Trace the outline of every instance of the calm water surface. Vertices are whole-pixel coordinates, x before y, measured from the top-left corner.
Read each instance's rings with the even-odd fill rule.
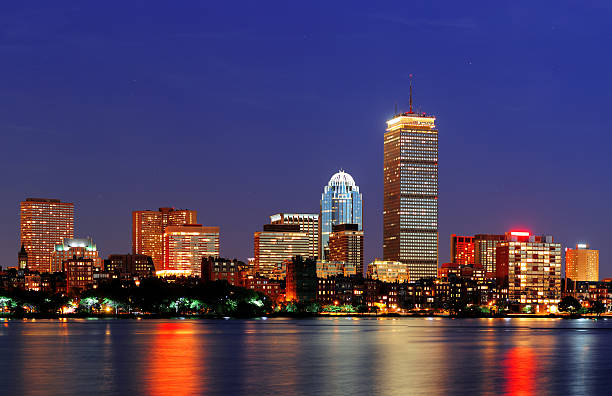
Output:
[[[203,394],[384,394],[394,395],[417,394],[551,394],[555,395],[612,394],[612,320],[504,319],[428,319],[424,318],[372,319],[325,318],[301,320],[278,319],[258,320],[134,320],[0,321],[0,342],[2,394],[135,394],[158,395]]]

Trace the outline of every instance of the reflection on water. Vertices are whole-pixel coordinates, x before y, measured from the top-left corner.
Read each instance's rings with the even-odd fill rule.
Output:
[[[380,319],[333,318],[301,320],[142,320],[4,321],[0,327],[0,369],[4,394],[85,394],[89,393],[165,395],[198,394],[389,394],[393,395],[488,394],[535,395],[546,394],[609,394],[612,384],[612,320],[486,319],[468,319],[460,320],[424,318]]]

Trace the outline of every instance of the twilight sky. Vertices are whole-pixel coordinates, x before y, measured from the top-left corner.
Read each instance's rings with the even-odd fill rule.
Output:
[[[3,182],[0,197],[0,266],[14,266],[19,245],[19,201],[28,197],[56,198],[76,203],[76,236],[92,236],[104,255],[131,251],[131,211],[169,206],[197,210],[201,224],[221,226],[221,255],[243,259],[253,256],[253,234],[276,212],[318,212],[321,189],[340,167],[352,174],[363,193],[367,260],[382,256],[382,155],[385,120],[392,115],[395,102],[405,111],[408,101],[408,74],[415,75],[415,107],[437,116],[440,143],[440,260],[449,261],[449,234],[502,233],[514,227],[552,235],[565,246],[584,241],[601,250],[600,277],[612,276],[609,234],[611,181],[612,73],[612,4],[605,1],[506,2],[354,2],[327,1],[289,2],[154,2],[146,1],[72,2],[26,1],[0,4],[0,166]]]

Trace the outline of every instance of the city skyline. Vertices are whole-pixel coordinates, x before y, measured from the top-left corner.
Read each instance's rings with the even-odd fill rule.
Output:
[[[612,123],[606,111],[610,61],[606,56],[587,70],[598,79],[584,79],[585,65],[565,58],[568,45],[580,52],[574,59],[586,59],[605,24],[607,13],[565,5],[555,10],[540,8],[517,19],[514,8],[481,7],[477,10],[452,5],[442,10],[425,7],[411,12],[413,24],[393,17],[398,11],[393,8],[365,15],[331,5],[327,17],[305,10],[302,21],[289,26],[277,19],[252,20],[243,9],[234,16],[246,25],[247,34],[216,24],[214,15],[228,10],[221,7],[203,20],[190,19],[187,8],[178,5],[156,29],[156,37],[143,37],[130,27],[151,28],[146,20],[118,20],[110,33],[96,7],[88,5],[65,14],[49,9],[49,17],[28,31],[14,29],[1,40],[6,61],[1,67],[5,75],[15,76],[5,84],[0,116],[5,143],[1,163],[3,169],[15,169],[19,153],[27,152],[31,160],[7,174],[0,203],[0,264],[12,266],[19,247],[17,202],[29,197],[47,197],[75,203],[75,236],[92,236],[103,255],[130,252],[130,212],[169,205],[197,210],[203,224],[221,225],[222,252],[244,259],[252,249],[252,232],[259,229],[269,215],[283,211],[317,213],[319,190],[332,170],[343,168],[355,175],[364,194],[365,262],[382,256],[382,201],[381,164],[384,121],[393,115],[396,102],[401,111],[408,108],[408,73],[415,74],[415,107],[435,112],[440,132],[440,263],[448,261],[449,234],[502,233],[511,228],[551,233],[565,248],[584,242],[601,251],[600,277],[612,275],[604,228],[611,218],[605,199],[611,191],[607,155],[602,151],[609,139],[605,133]],[[417,58],[401,54],[391,63],[384,58],[408,36],[421,32],[419,45],[429,56]],[[319,160],[278,163],[277,143],[283,139]],[[201,154],[225,165],[222,171],[201,175],[197,171]],[[261,60],[239,76],[235,71],[243,62],[232,54],[237,48]],[[60,20],[85,37],[65,47]],[[218,57],[210,61],[206,54],[191,52],[201,44],[218,49]],[[135,147],[164,163],[133,157]],[[315,32],[303,21],[316,15],[321,24]],[[5,17],[24,22],[24,15],[9,9]],[[130,54],[132,48],[145,57],[148,73],[141,72],[145,62]],[[353,26],[356,20],[368,27],[368,34]],[[178,60],[190,55],[194,69]],[[571,24],[562,18],[567,12],[577,17]],[[47,68],[46,80],[39,77],[38,66]],[[227,92],[228,83],[241,87],[239,92]],[[521,118],[520,129],[505,120]],[[580,190],[571,187],[570,179],[580,181]],[[136,10],[127,4],[126,15],[135,15]],[[161,16],[161,10],[151,5],[151,13]],[[306,66],[291,72],[296,61]],[[101,70],[100,53],[108,63]],[[250,130],[234,126],[248,122]],[[172,61],[161,64],[159,54]],[[287,40],[278,40],[285,29]],[[73,166],[84,159],[87,166]],[[502,178],[500,170],[512,175]]]

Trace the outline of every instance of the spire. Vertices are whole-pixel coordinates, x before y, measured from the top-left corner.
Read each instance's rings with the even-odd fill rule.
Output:
[[[411,74],[409,74],[410,83],[409,100],[409,113],[413,114],[413,110],[412,91],[412,79],[413,75]]]

